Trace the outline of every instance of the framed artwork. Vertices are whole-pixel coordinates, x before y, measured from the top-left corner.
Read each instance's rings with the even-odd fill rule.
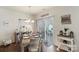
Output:
[[[71,24],[71,15],[69,14],[67,15],[65,15],[61,16],[61,23],[64,24]]]

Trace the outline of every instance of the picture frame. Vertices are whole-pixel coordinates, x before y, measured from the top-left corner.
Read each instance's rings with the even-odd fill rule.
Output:
[[[71,24],[71,15],[69,14],[67,15],[65,15],[61,16],[61,23],[64,24]]]

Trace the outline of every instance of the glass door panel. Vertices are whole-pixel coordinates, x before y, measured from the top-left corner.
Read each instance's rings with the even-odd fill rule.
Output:
[[[53,44],[53,17],[48,17],[40,19],[37,21],[37,23],[38,32],[42,33],[41,34],[41,38],[43,41],[44,44],[45,42],[45,45],[49,46]]]

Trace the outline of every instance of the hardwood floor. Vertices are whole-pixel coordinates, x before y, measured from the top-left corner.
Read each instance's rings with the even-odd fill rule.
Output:
[[[10,44],[6,46],[0,46],[0,52],[20,52],[20,45],[15,43],[11,43],[13,44]]]

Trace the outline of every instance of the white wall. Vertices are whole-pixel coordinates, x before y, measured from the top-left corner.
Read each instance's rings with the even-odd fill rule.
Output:
[[[0,40],[6,40],[10,39],[14,40],[14,33],[18,25],[18,19],[25,19],[26,17],[26,15],[19,12],[14,11],[6,8],[0,7]],[[9,24],[4,24],[5,22]]]

